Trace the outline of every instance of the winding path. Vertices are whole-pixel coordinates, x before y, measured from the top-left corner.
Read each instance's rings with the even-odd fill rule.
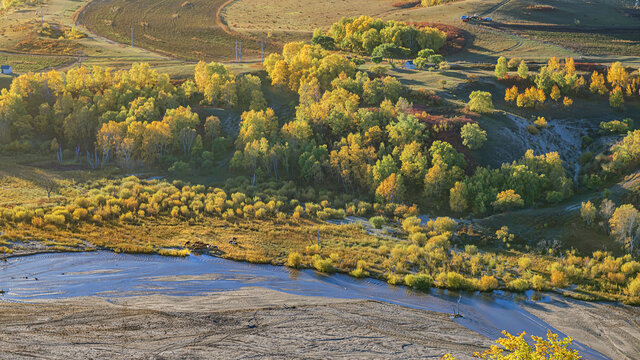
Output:
[[[511,1],[512,0],[504,0],[499,3],[486,10],[479,15],[483,16],[483,17],[491,14],[505,5]]]
[[[221,4],[216,13],[216,24],[226,33],[230,35],[238,35],[232,31],[226,23],[222,17],[222,13],[223,9],[237,0],[227,0],[227,1],[222,4]]]

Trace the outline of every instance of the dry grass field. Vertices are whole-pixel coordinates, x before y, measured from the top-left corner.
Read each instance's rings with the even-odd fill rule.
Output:
[[[242,41],[243,60],[255,60],[260,58],[261,40],[265,40],[265,53],[277,51],[277,46],[266,39],[266,35],[262,38],[229,34],[224,23],[218,19],[218,10],[228,2],[224,0],[207,1],[201,0],[172,0],[159,2],[151,0],[132,1],[118,0],[95,1],[87,5],[79,21],[91,30],[117,42],[129,43],[131,39],[131,27],[134,33],[134,45],[153,50],[177,58],[193,60],[235,60],[235,40]]]
[[[374,17],[385,17],[400,10],[391,6],[393,2],[389,0],[356,0],[352,1],[332,0],[320,1],[308,3],[303,6],[297,1],[287,0],[271,0],[249,1],[238,0],[233,2],[223,10],[222,15],[233,31],[256,36],[265,36],[269,34],[279,41],[290,41],[310,38],[315,28],[326,28],[343,17],[356,17],[364,14]]]
[[[541,24],[570,25],[596,27],[611,27],[638,26],[640,18],[625,7],[633,5],[633,1],[615,0],[564,0],[560,1],[552,0],[508,0],[490,16],[495,20],[501,22],[531,24]]]
[[[326,28],[341,17],[362,15],[413,22],[442,23],[462,27],[467,39],[467,47],[462,51],[447,57],[449,62],[494,62],[498,56],[517,57],[533,61],[543,60],[551,56],[580,58],[584,55],[601,55],[607,52],[616,54],[605,61],[621,60],[635,66],[638,40],[634,34],[569,34],[545,31],[513,31],[460,23],[460,16],[475,13],[491,17],[502,24],[518,24],[578,26],[601,27],[613,26],[626,27],[640,25],[638,14],[623,7],[624,2],[591,1],[583,6],[575,6],[582,1],[570,0],[561,2],[544,0],[535,3],[523,0],[466,0],[435,7],[402,9],[392,6],[393,0],[355,1],[330,0],[302,5],[291,0],[180,1],[176,0],[154,1],[97,0],[89,3],[77,0],[51,0],[42,6],[8,10],[0,13],[0,60],[13,63],[17,73],[73,66],[78,63],[125,68],[136,62],[144,61],[173,76],[183,78],[191,74],[196,60],[234,61],[235,40],[242,40],[244,62],[259,61],[261,53],[260,40],[265,40],[265,54],[276,51],[288,40],[308,40],[314,28]],[[35,35],[40,27],[41,10],[47,23],[73,26],[77,22],[88,37],[77,40],[44,39]],[[134,49],[129,46],[132,26],[134,31]],[[3,49],[17,54],[1,53]],[[238,65],[241,72],[246,66]]]
[[[86,37],[74,40],[64,39],[58,39],[37,35],[41,28],[41,20],[56,28],[60,26],[67,28],[75,26],[74,13],[78,11],[85,2],[76,0],[51,0],[38,7],[30,6],[10,9],[0,12],[0,63],[7,63],[12,65],[15,73],[19,74],[31,71],[45,71],[53,68],[60,69],[76,66],[81,63],[87,66],[99,65],[115,68],[127,68],[137,62],[147,62],[153,66],[159,68],[175,77],[185,77],[193,73],[194,64],[175,59],[140,48],[114,42],[92,33],[79,25],[80,30],[85,33]]]
[[[497,14],[509,1],[492,0],[488,1],[470,0],[455,2],[440,6],[404,9],[393,7],[393,1],[389,0],[366,1],[362,0],[351,1],[331,0],[300,6],[294,0],[238,0],[226,7],[222,14],[233,31],[249,35],[270,34],[279,41],[308,40],[315,28],[327,29],[330,25],[343,17],[366,15],[385,19],[412,22],[426,22],[446,24],[460,27],[464,30],[468,45],[463,51],[447,56],[448,61],[481,62],[495,62],[498,56],[518,57],[534,60],[541,60],[553,56],[576,56],[574,52],[554,45],[491,29],[462,23],[459,16],[471,14]]]

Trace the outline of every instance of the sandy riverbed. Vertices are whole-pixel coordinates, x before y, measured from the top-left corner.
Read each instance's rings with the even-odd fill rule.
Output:
[[[85,297],[24,303],[0,302],[0,359],[46,358],[51,359],[88,358],[166,359],[265,358],[437,358],[449,351],[461,359],[470,359],[474,351],[486,350],[492,341],[454,322],[445,314],[369,300],[351,300],[293,295],[260,287],[248,287],[236,290],[186,297],[156,295],[116,298]],[[640,309],[634,307],[577,301],[554,296],[550,302],[523,304],[526,310],[573,338],[613,359],[640,359]]]
[[[565,334],[612,359],[619,360],[635,360],[640,359],[640,308],[618,304],[598,303],[591,303],[553,295],[550,302],[522,303],[524,309]]]
[[[0,302],[0,358],[14,359],[31,358],[65,359],[74,358],[180,359],[231,358],[437,358],[447,352],[452,352],[461,359],[469,359],[473,353],[487,348],[492,343],[488,339],[451,321],[446,314],[408,308],[382,302],[298,296],[257,287],[252,287],[226,292],[192,297],[148,296],[108,299],[94,297],[39,301],[35,303],[16,303]]]

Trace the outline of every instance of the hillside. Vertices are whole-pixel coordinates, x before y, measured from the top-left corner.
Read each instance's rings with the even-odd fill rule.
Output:
[[[13,65],[14,74],[0,75],[0,259],[9,260],[0,270],[12,278],[0,292],[12,301],[26,299],[32,290],[43,298],[130,294],[152,290],[211,299],[210,294],[258,283],[267,288],[274,282],[287,291],[308,285],[312,294],[350,299],[358,288],[383,311],[397,311],[385,301],[408,306],[424,301],[445,314],[422,313],[427,323],[445,317],[446,337],[475,332],[468,346],[446,345],[467,358],[501,336],[500,329],[544,337],[565,349],[572,340],[557,340],[575,334],[582,340],[571,345],[588,359],[638,357],[634,328],[608,331],[599,322],[561,322],[562,316],[574,316],[589,301],[600,302],[588,312],[618,313],[610,324],[626,323],[640,301],[640,58],[638,10],[625,1],[480,0],[399,2],[388,0],[329,0],[303,4],[287,0],[50,0],[42,4],[16,2],[0,12],[0,63]],[[319,319],[347,309],[354,324],[374,324],[375,330],[360,332],[358,343],[375,349],[379,338],[384,358],[425,352],[447,360],[440,335],[408,336],[406,343],[396,341],[417,327],[394,323],[392,333],[380,328],[388,321],[362,302],[307,302],[292,298]],[[268,329],[249,302],[246,309],[221,309],[254,320],[224,322],[236,335],[279,327],[282,317],[292,313],[284,295],[271,294],[279,300],[271,315],[277,325]],[[169,312],[140,308],[150,297],[110,309],[114,317],[130,310],[137,327],[149,325],[155,337]],[[189,348],[212,315],[194,307],[194,315],[179,328],[191,335],[179,356],[200,356]],[[98,325],[76,328],[74,334],[110,325],[108,317],[95,313],[95,303],[75,299]],[[273,281],[220,264],[231,264],[274,275]],[[29,324],[42,308],[15,307]],[[316,322],[294,318],[283,336]],[[162,262],[176,277],[151,280]],[[117,263],[125,257],[136,276],[100,261]],[[343,344],[348,328],[342,327],[326,344]],[[53,270],[44,262],[54,251],[61,261]],[[322,280],[329,290],[319,293],[307,279]],[[163,336],[155,345],[183,346]],[[154,311],[150,321],[140,321],[142,311]],[[525,348],[526,340],[502,334]],[[208,260],[224,269],[211,274]],[[29,272],[30,261],[47,269]],[[272,350],[289,342],[260,345]],[[98,282],[95,289],[82,287],[91,280]],[[67,343],[59,356],[75,349]],[[335,348],[318,353],[331,358]],[[238,296],[254,297],[256,289]],[[154,357],[169,351],[161,346]],[[240,42],[242,59],[235,58]]]

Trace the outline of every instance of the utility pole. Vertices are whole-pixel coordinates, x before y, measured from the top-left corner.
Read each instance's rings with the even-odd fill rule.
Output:
[[[133,48],[134,44],[134,34],[133,25],[131,28],[131,48]]]
[[[264,41],[261,40],[261,61],[265,62],[264,61]]]
[[[236,40],[235,53],[235,61],[237,62],[241,62],[242,58],[242,47],[241,40]]]

